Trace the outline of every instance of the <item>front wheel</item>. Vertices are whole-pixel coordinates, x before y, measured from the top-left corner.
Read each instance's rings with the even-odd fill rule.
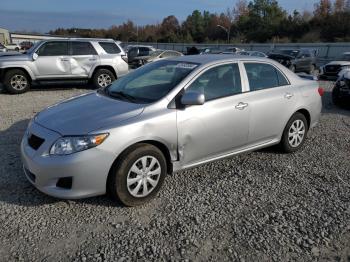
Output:
[[[156,196],[162,185],[167,171],[167,166],[165,158],[161,151],[157,148],[148,144],[139,144],[130,149],[120,157],[120,160],[116,163],[111,172],[108,181],[108,191],[114,199],[117,199],[127,206],[136,206],[141,205],[149,201]]]
[[[94,73],[92,81],[95,88],[103,88],[108,86],[111,85],[115,78],[114,74],[109,70],[107,69],[99,69]]]
[[[19,69],[14,69],[7,72],[6,73],[4,79],[4,85],[8,92],[12,94],[20,94],[25,92],[29,90],[30,88],[30,80],[27,74],[23,71]]]
[[[287,153],[291,153],[296,151],[300,149],[303,145],[305,141],[307,134],[308,130],[308,126],[307,121],[304,115],[298,112],[291,117],[291,118],[288,122],[284,130],[281,141],[281,146],[283,151]]]

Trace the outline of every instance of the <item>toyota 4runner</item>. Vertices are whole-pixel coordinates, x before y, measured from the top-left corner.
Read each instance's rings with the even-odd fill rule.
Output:
[[[0,81],[10,93],[15,94],[23,93],[30,89],[31,84],[35,82],[41,84],[45,83],[78,82],[91,82],[96,88],[105,87],[111,84],[115,79],[128,73],[127,55],[117,42],[111,39],[93,39],[64,38],[60,39],[46,40],[38,42],[31,48],[23,54],[14,54],[12,53],[0,55]]]

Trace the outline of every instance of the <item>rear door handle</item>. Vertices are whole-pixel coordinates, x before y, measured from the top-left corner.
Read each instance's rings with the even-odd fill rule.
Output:
[[[245,109],[248,105],[248,103],[239,102],[235,107],[236,109],[241,110]]]
[[[61,61],[69,61],[69,59],[67,58],[61,58]]]
[[[284,97],[287,99],[291,99],[294,95],[290,93],[286,93]]]
[[[96,61],[98,59],[94,58],[90,58],[89,61]]]

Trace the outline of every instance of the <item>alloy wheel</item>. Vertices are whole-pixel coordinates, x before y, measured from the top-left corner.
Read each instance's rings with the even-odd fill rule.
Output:
[[[19,91],[23,90],[27,87],[28,83],[27,78],[25,76],[21,75],[15,75],[11,77],[10,82],[12,88],[17,90]]]
[[[290,146],[294,148],[299,146],[303,141],[305,134],[305,125],[303,121],[299,119],[296,119],[291,125],[289,129],[288,136],[288,141],[290,145]]]
[[[145,197],[151,193],[156,187],[159,181],[161,173],[161,167],[159,161],[155,157],[151,156],[143,156],[134,162],[130,169],[128,173],[127,180],[127,188],[129,193],[133,196],[138,198]]]
[[[112,83],[112,79],[110,75],[106,74],[101,74],[100,76],[99,74],[97,81],[98,81],[98,85],[101,87],[105,87],[110,85]]]

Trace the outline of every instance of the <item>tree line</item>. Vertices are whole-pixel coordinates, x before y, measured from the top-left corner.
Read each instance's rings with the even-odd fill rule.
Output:
[[[350,0],[320,0],[314,7],[314,11],[296,11],[289,13],[280,6],[277,0],[239,0],[234,6],[219,14],[196,10],[181,23],[173,14],[165,18],[161,23],[138,26],[133,21],[129,20],[120,25],[114,25],[107,29],[59,28],[50,32],[50,34],[57,35],[87,37],[111,38],[125,42],[151,42],[220,43],[228,42],[233,43],[261,43],[272,42],[276,43],[293,42],[350,42]]]

